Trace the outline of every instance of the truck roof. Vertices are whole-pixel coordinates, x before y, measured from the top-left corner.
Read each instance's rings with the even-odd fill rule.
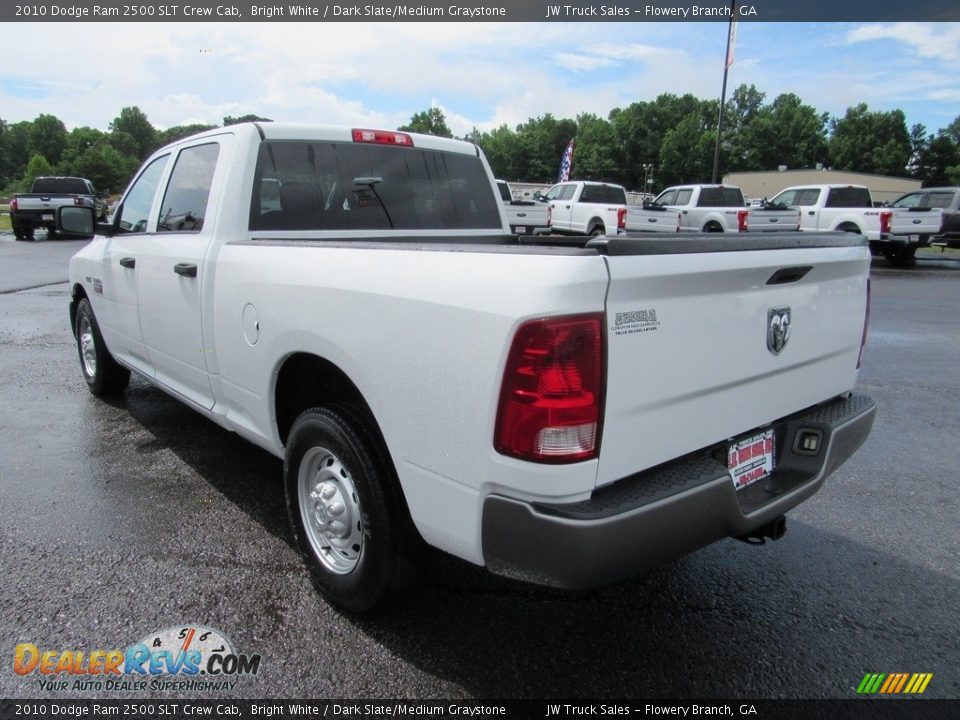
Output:
[[[241,133],[258,132],[263,140],[301,140],[353,142],[353,130],[373,131],[379,133],[390,133],[407,136],[412,139],[414,147],[471,155],[477,155],[479,151],[475,144],[465,141],[423,134],[385,129],[370,128],[364,124],[345,126],[299,123],[273,122],[249,122],[211,129],[176,141],[168,145],[176,145],[184,141],[230,133]]]

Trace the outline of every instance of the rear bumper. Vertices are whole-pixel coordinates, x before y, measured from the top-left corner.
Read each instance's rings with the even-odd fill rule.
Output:
[[[498,495],[487,496],[483,506],[482,546],[485,563],[492,572],[521,580],[571,589],[599,586],[632,575],[705,546],[720,539],[745,535],[773,520],[817,492],[825,478],[853,454],[870,434],[877,407],[867,396],[852,395],[775,422],[777,468],[771,476],[737,492],[724,466],[725,445],[631,476],[595,492],[591,499],[576,504],[558,505],[524,502]],[[801,429],[819,432],[823,440],[814,456],[796,452],[796,439]]]

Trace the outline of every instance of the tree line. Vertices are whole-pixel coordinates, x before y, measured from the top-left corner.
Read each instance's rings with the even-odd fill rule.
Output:
[[[498,177],[511,181],[551,183],[556,179],[562,153],[571,139],[576,139],[572,177],[615,182],[639,191],[651,177],[650,191],[681,182],[708,182],[711,177],[719,102],[686,95],[663,94],[651,101],[641,101],[613,110],[604,118],[590,112],[562,120],[548,113],[511,128],[504,124],[490,131],[472,130],[462,138],[480,145]],[[754,85],[740,85],[726,103],[719,172],[812,168],[818,165],[835,169],[916,178],[926,186],[960,184],[960,116],[938,133],[929,133],[923,125],[908,126],[902,110],[876,111],[861,103],[848,108],[842,117],[819,111],[792,93],[781,94],[770,102]],[[36,175],[72,175],[90,178],[99,189],[120,193],[142,161],[159,146],[217,125],[191,124],[159,130],[137,106],[124,107],[105,131],[83,126],[69,130],[55,115],[41,114],[35,120],[8,123],[0,118],[0,192],[5,195],[26,191]],[[416,113],[399,129],[453,137],[441,109],[435,107]],[[223,117],[223,126],[240,122],[270,120],[253,114]]]

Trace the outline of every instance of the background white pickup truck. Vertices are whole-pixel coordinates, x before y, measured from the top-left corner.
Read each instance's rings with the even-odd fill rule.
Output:
[[[387,131],[265,123],[235,125],[187,138],[157,151],[133,179],[112,219],[70,262],[71,314],[83,376],[95,396],[124,391],[132,370],[212,420],[283,458],[286,500],[293,532],[316,586],[334,602],[355,612],[368,609],[411,580],[423,542],[507,576],[565,587],[585,587],[616,580],[728,536],[780,537],[786,511],[808,498],[867,437],[876,410],[870,399],[852,394],[866,335],[868,250],[862,237],[842,233],[816,236],[797,248],[795,233],[729,239],[712,235],[582,238],[519,237],[507,233],[494,180],[481,152],[466,142]],[[90,228],[93,210],[76,207],[58,211],[60,229],[75,232]]]
[[[659,194],[653,204],[680,212],[680,232],[732,232],[797,231],[800,225],[800,214],[796,209],[770,204],[747,207],[745,199],[740,188],[735,186],[709,185],[685,185],[668,188]]]
[[[514,199],[507,182],[500,180],[496,181],[502,204],[511,232],[520,235],[531,235],[544,233],[549,231],[548,211],[546,205],[536,200],[527,201]]]
[[[555,185],[545,194],[544,199],[549,209],[549,223],[552,231],[563,234],[586,235],[594,235],[615,234],[626,227],[627,206],[626,191],[622,186],[613,184],[587,181],[571,181]]]
[[[774,203],[796,207],[801,211],[801,230],[808,231],[836,230],[862,234],[869,239],[872,252],[885,254],[890,262],[897,265],[911,264],[916,250],[915,241],[939,231],[941,223],[941,211],[923,208],[919,210],[875,208],[868,187],[855,185],[813,185],[787,188],[772,199]]]

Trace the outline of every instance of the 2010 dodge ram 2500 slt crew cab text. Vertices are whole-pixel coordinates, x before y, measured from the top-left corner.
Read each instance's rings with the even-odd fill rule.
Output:
[[[780,536],[785,512],[812,495],[867,437],[876,409],[870,399],[853,393],[866,331],[868,249],[860,236],[773,234],[732,239],[721,235],[570,238],[519,237],[509,232],[491,172],[481,150],[467,142],[388,131],[263,123],[217,129],[165,146],[149,158],[128,187],[112,219],[70,262],[71,314],[83,375],[95,396],[124,391],[131,369],[212,420],[283,458],[286,501],[294,534],[316,586],[335,603],[358,612],[369,608],[410,579],[423,542],[504,575],[573,589],[611,582],[729,536]],[[91,222],[89,209],[62,208],[58,218],[65,232]]]

